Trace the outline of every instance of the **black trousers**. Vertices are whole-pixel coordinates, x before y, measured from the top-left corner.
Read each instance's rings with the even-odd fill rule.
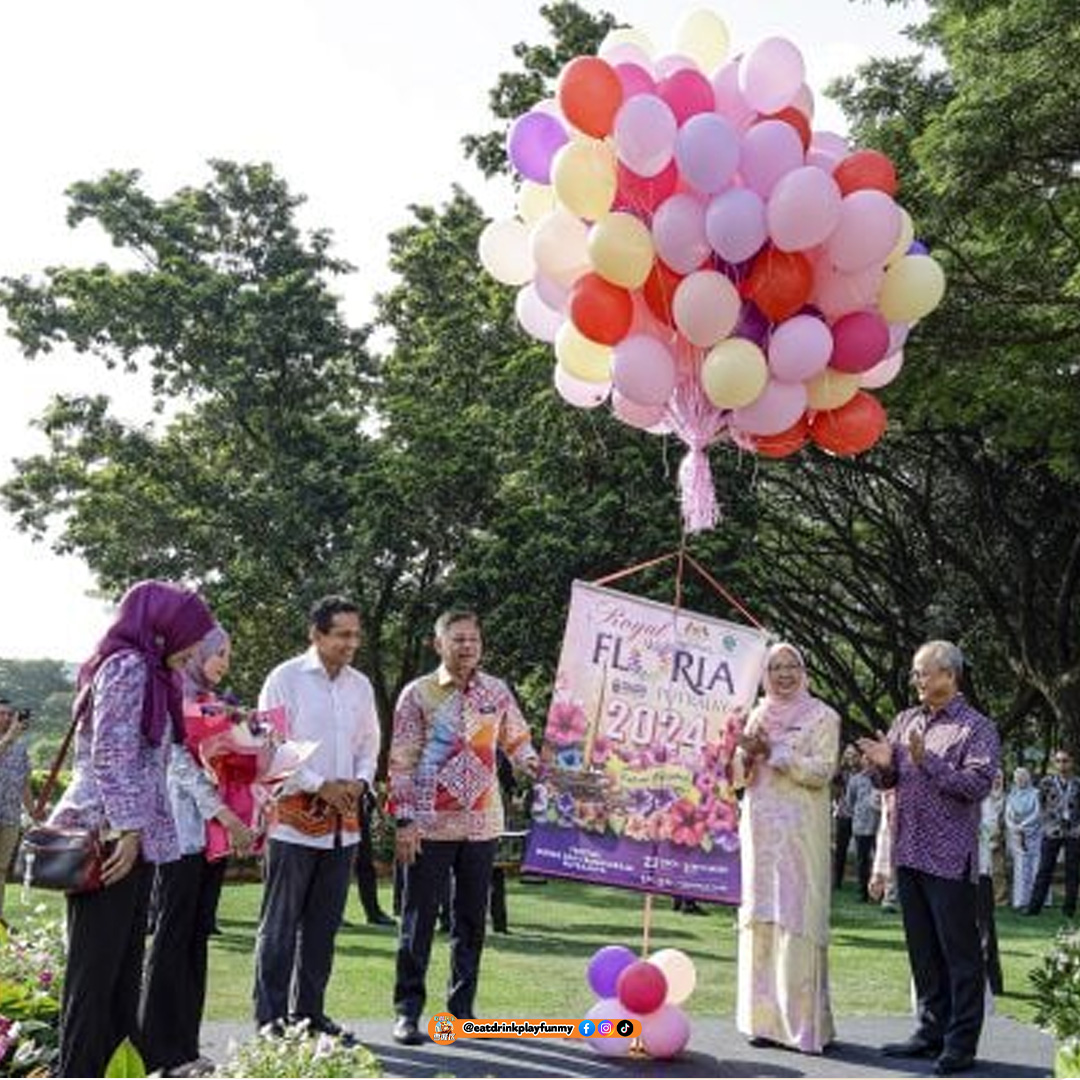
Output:
[[[153,867],[140,861],[128,875],[112,886],[93,892],[67,897],[68,951],[61,1010],[59,1075],[67,1077],[102,1077],[115,1048],[127,1037],[138,1045],[137,1017],[145,944],[146,917]]]
[[[374,865],[370,815],[366,812],[361,816],[360,829],[360,839],[356,849],[355,874],[360,902],[368,921],[372,923],[381,913],[378,899],[377,884],[377,876]]]
[[[503,933],[508,932],[508,919],[506,899],[506,876],[505,871],[501,866],[493,868],[491,880],[490,897],[490,910],[492,927],[496,932]]]
[[[906,867],[897,869],[897,885],[910,965],[916,989],[918,1032],[925,1039],[959,1055],[975,1055],[984,1015],[984,966],[976,915],[976,885],[971,881],[947,879]]]
[[[860,900],[869,901],[869,894],[868,890],[872,867],[876,836],[872,834],[855,836],[856,868]]]
[[[1039,865],[1028,908],[1033,914],[1041,911],[1049,891],[1053,874],[1061,849],[1065,848],[1065,892],[1062,911],[1066,917],[1074,917],[1077,909],[1078,887],[1080,883],[1080,837],[1052,837],[1042,836]]]
[[[401,920],[397,954],[394,999],[396,1013],[419,1021],[426,1001],[426,977],[440,896],[444,895],[452,875],[451,963],[447,999],[447,1009],[460,1019],[473,1016],[483,944],[496,841],[442,841],[424,840],[417,860],[404,870]]]
[[[835,817],[835,822],[833,860],[833,887],[838,890],[842,886],[848,852],[852,835],[852,819],[848,817]]]
[[[976,914],[987,982],[993,995],[1003,994],[1003,975],[996,932],[994,882],[992,875],[980,875],[977,885],[977,899]]]
[[[141,1047],[148,1070],[171,1069],[199,1058],[199,1034],[206,994],[208,942],[214,926],[227,860],[208,862],[201,851],[158,867],[155,877],[155,889],[158,900],[157,923],[147,962],[140,1008]]]
[[[260,1026],[288,1016],[323,1018],[325,991],[331,974],[335,937],[343,916],[355,854],[354,845],[323,849],[271,839],[266,848],[264,892],[256,943],[254,1000],[256,1021]]]

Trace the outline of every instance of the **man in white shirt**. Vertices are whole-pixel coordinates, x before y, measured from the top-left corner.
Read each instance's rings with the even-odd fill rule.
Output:
[[[286,1022],[306,1019],[311,1030],[335,1035],[350,1043],[354,1040],[324,1013],[324,997],[332,966],[335,937],[343,916],[359,832],[359,811],[363,795],[373,784],[380,743],[380,729],[370,680],[350,666],[360,642],[359,607],[342,596],[328,596],[317,602],[310,613],[310,649],[278,666],[268,676],[259,698],[259,709],[285,706],[290,739],[319,743],[305,765],[286,784],[273,809],[265,862],[265,885],[257,940],[254,996],[256,1023],[281,1029]]]

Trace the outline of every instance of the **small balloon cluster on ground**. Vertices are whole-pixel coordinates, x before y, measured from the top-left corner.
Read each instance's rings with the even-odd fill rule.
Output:
[[[688,1044],[691,1032],[689,1019],[680,1007],[693,991],[696,983],[696,973],[693,962],[687,954],[678,949],[662,949],[646,960],[639,960],[634,952],[624,945],[602,947],[591,958],[587,971],[588,984],[598,999],[585,1015],[591,1020],[616,1022],[623,1018],[641,1021],[641,1047],[652,1057],[665,1060],[677,1056]],[[632,1048],[633,1038],[613,1036],[589,1041],[590,1048],[602,1056],[615,1057],[625,1056]]]
[[[769,38],[728,61],[728,30],[718,15],[702,10],[686,15],[676,34],[676,51],[656,58],[646,38],[633,31],[613,31],[594,56],[579,56],[564,65],[554,99],[541,102],[515,120],[508,131],[508,155],[521,180],[516,217],[490,223],[480,238],[480,261],[496,280],[517,287],[516,315],[527,334],[555,346],[555,388],[568,403],[584,409],[609,403],[618,420],[652,433],[675,433],[690,449],[680,473],[684,516],[690,529],[709,527],[717,514],[705,450],[721,439],[772,458],[790,455],[810,440],[829,452],[847,456],[868,450],[885,431],[886,413],[872,392],[897,377],[909,328],[939,304],[945,285],[942,269],[915,238],[911,218],[895,199],[898,178],[891,160],[875,150],[853,148],[837,133],[813,129],[813,101],[799,48],[782,37]]]

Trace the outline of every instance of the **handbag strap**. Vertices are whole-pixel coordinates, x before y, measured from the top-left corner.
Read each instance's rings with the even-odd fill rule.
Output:
[[[84,695],[92,689],[88,686],[78,697],[72,707],[72,718],[71,722],[53,762],[48,776],[37,797],[32,816],[35,821],[39,820],[56,784],[59,772],[66,757],[76,729],[81,710],[80,706]]]

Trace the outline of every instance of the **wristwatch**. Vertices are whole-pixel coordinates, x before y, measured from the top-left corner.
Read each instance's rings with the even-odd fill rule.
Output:
[[[407,827],[413,825],[413,819],[409,817],[395,817],[395,826],[399,828]]]

